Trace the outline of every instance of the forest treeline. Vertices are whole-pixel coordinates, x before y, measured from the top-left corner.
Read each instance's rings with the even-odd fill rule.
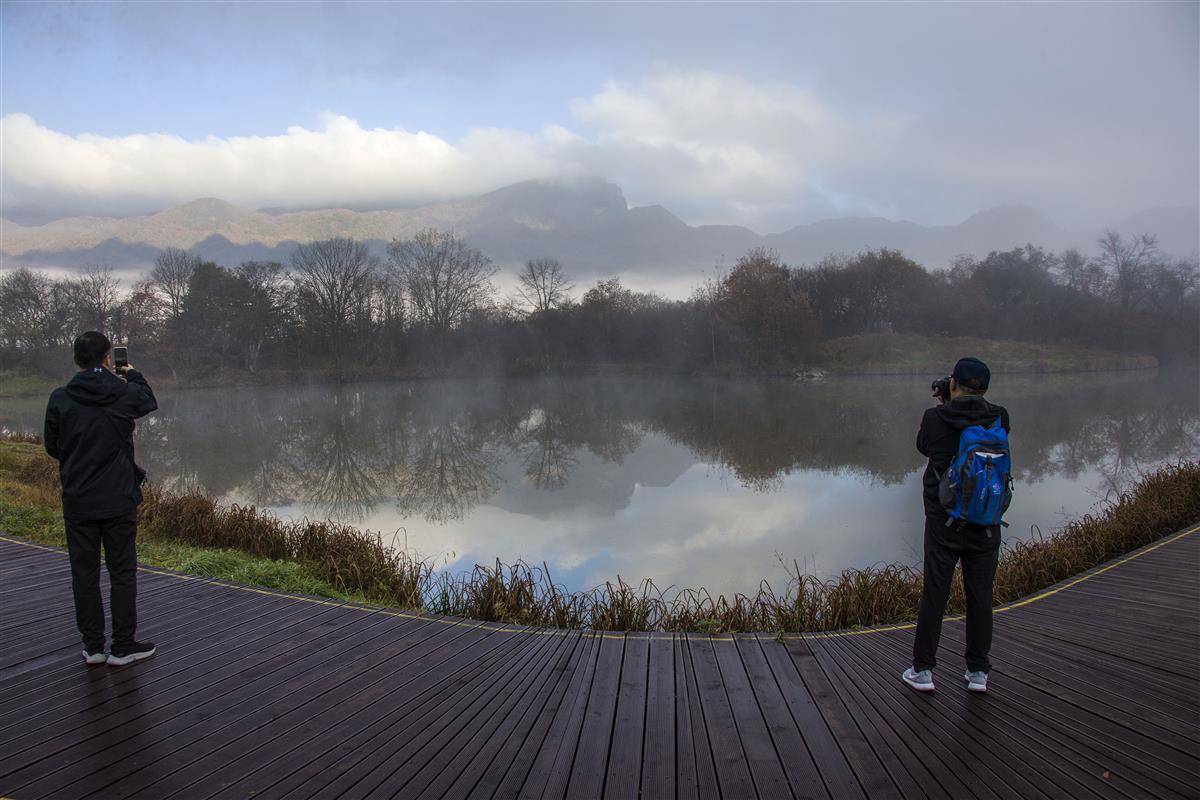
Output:
[[[1200,270],[1196,259],[1171,259],[1160,252],[1153,236],[1104,235],[1093,257],[1072,249],[1058,254],[1033,245],[976,258],[962,256],[947,270],[929,270],[893,250],[868,251],[853,257],[831,257],[813,266],[788,266],[774,252],[756,248],[705,280],[686,301],[635,291],[611,277],[576,293],[568,266],[550,258],[526,262],[510,294],[496,288],[497,268],[487,256],[454,234],[430,229],[390,243],[385,259],[375,256],[364,243],[339,237],[297,246],[288,263],[250,261],[228,268],[174,248],[160,253],[150,274],[126,287],[114,271],[99,265],[62,279],[20,268],[0,275],[0,368],[58,368],[76,332],[96,328],[129,345],[134,362],[169,370],[177,377],[274,370],[337,370],[391,374],[523,374],[607,364],[645,367],[687,373],[709,370],[773,370],[806,364],[818,342],[838,337],[877,333],[966,336],[1097,347],[1128,354],[1153,354],[1163,361],[1194,360],[1199,350]]]

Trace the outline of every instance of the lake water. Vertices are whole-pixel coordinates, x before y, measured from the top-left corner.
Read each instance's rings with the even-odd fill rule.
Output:
[[[754,592],[764,577],[781,590],[788,580],[784,562],[823,576],[880,562],[920,562],[922,521],[919,477],[925,461],[913,447],[921,412],[928,404],[928,379],[839,379],[813,385],[779,380],[559,378],[551,379],[404,382],[298,388],[201,389],[160,393],[160,410],[138,426],[139,460],[155,479],[170,486],[199,485],[226,501],[257,505],[285,517],[327,517],[373,530],[449,570],[460,570],[498,558],[548,564],[556,582],[583,589],[615,577],[729,592]],[[1029,536],[1034,525],[1048,533],[1070,518],[1096,510],[1105,498],[1163,461],[1200,457],[1200,402],[1196,373],[1140,372],[1067,376],[997,376],[988,398],[1010,408],[1016,485],[1006,538]],[[42,399],[0,401],[0,427],[40,431]]]

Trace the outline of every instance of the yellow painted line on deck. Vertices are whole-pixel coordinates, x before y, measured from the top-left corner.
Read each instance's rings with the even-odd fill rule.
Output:
[[[474,625],[493,632],[516,633],[556,636],[588,631],[553,628],[526,628],[507,625],[496,627],[486,627],[489,623],[467,618],[439,617],[392,608],[350,603],[283,592],[143,566],[138,566],[140,572],[220,586],[246,592],[326,606],[347,608],[404,619],[432,621],[451,626]],[[994,608],[994,613],[1002,613],[1043,600],[1145,555],[1182,538],[1200,531],[1200,524],[1166,537],[1151,545],[1099,568],[1087,572],[1068,582],[1021,600]],[[790,640],[836,638],[915,629],[915,622],[840,631],[783,634],[775,637]],[[591,632],[594,637],[606,639],[645,640],[655,638],[654,633]],[[24,541],[0,535],[0,541],[65,555],[65,550]],[[735,641],[737,637],[729,634],[707,636],[710,641]],[[963,615],[945,617],[946,621],[962,620]]]

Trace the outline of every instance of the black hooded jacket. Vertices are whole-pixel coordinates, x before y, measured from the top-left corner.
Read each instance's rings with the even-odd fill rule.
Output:
[[[77,373],[67,385],[54,390],[50,396],[45,416],[44,441],[47,454],[59,461],[64,517],[70,520],[97,520],[114,518],[135,511],[142,498],[140,486],[146,475],[134,462],[133,435],[135,420],[157,409],[156,399],[150,387],[141,374],[132,368],[125,372],[125,381],[102,367]]]
[[[990,403],[981,396],[965,395],[938,406],[925,410],[916,441],[917,450],[929,459],[923,478],[923,493],[925,513],[931,517],[946,517],[946,512],[938,499],[938,485],[942,474],[949,466],[957,452],[961,433],[964,429],[973,425],[991,426],[999,416],[1003,428],[1011,434],[1009,414],[1004,407]]]

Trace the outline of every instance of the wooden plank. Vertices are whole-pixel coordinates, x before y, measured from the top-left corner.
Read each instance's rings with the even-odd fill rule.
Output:
[[[679,635],[676,640],[677,684],[683,685],[682,703],[677,709],[681,714],[677,727],[684,732],[678,756],[680,768],[678,784],[680,798],[699,798],[703,800],[714,800],[720,797],[714,760],[704,718],[691,649],[686,635]],[[684,749],[685,742],[690,742],[690,748]]]
[[[170,762],[171,773],[163,780],[164,789],[150,783],[143,793],[154,796],[169,792],[211,796],[226,789],[250,774],[270,784],[289,771],[281,760],[340,721],[347,732],[355,730],[357,711],[390,695],[391,690],[407,690],[412,673],[420,674],[461,650],[474,647],[489,637],[478,625],[444,626],[431,623],[414,630],[410,625],[393,625],[369,642],[357,637],[345,660],[290,678],[292,696],[271,696],[235,724],[224,726],[216,737],[203,740],[203,748],[181,747],[178,759]],[[329,747],[342,738],[340,733],[325,740]],[[246,796],[241,790],[233,794]]]
[[[862,800],[866,796],[842,749],[796,668],[784,644],[763,636],[757,636],[757,640],[773,679],[779,689],[797,728],[801,732],[814,764],[822,776],[827,791],[834,800]]]
[[[337,715],[333,724],[304,743],[291,749],[228,788],[226,794],[245,797],[272,798],[292,797],[300,793],[307,797],[345,775],[352,782],[375,766],[431,720],[445,715],[450,708],[481,691],[500,665],[509,663],[534,644],[532,637],[499,633],[489,635],[466,648],[458,649],[437,665],[420,673],[412,665],[405,665],[401,675],[378,684],[365,698],[355,697],[356,704],[366,706],[356,711],[353,723]]]
[[[930,735],[930,731],[921,729],[920,719],[924,709],[917,708],[909,717],[907,726],[888,719],[887,701],[871,696],[853,677],[846,674],[827,651],[827,640],[810,640],[808,644],[814,658],[840,698],[843,705],[850,711],[871,747],[884,763],[891,765],[891,771],[902,792],[909,796],[916,790],[928,797],[949,800],[952,791],[965,789],[948,767],[936,757],[923,757],[916,749],[928,746],[917,737]],[[979,769],[979,760],[976,753],[964,752],[960,754],[961,768],[978,779],[985,770]],[[1001,795],[1010,799],[1018,796],[1011,791]]]
[[[890,755],[880,757],[872,748],[864,734],[838,696],[830,681],[821,669],[811,651],[807,639],[790,639],[785,644],[786,651],[826,724],[841,747],[842,752],[867,795],[870,799],[902,797],[901,786],[911,789],[911,779],[898,764],[886,762]]]
[[[468,796],[489,797],[512,796],[504,788],[507,780],[518,789],[528,776],[537,755],[546,745],[547,734],[559,712],[579,670],[581,660],[590,653],[591,641],[582,631],[573,632],[576,638],[569,654],[559,660],[554,669],[551,688],[544,694],[543,703],[536,711],[525,716],[509,738],[509,743],[497,753],[490,764],[469,791],[456,793],[455,787],[451,787],[446,796]]]
[[[530,688],[543,683],[551,665],[569,642],[565,637],[532,635],[528,660],[522,663],[510,662],[495,672],[484,693],[462,712],[446,716],[446,724],[438,730],[435,722],[428,730],[437,734],[428,737],[425,732],[414,738],[382,769],[375,772],[384,776],[381,782],[371,775],[345,797],[389,797],[401,794],[407,797],[419,797],[432,782],[466,766],[485,742],[528,694]]]
[[[526,775],[510,770],[496,791],[497,798],[543,798],[558,798],[563,795],[583,723],[583,715],[587,708],[587,699],[595,674],[596,662],[600,655],[600,637],[594,633],[583,632],[583,653],[571,678],[571,685],[546,733],[545,745],[541,747]],[[559,784],[551,787],[552,782]]]
[[[544,662],[544,667],[532,675],[515,701],[494,713],[489,724],[472,732],[453,760],[447,762],[434,779],[422,787],[418,796],[428,798],[486,796],[478,787],[480,777],[500,756],[503,751],[511,752],[521,744],[516,740],[510,748],[510,741],[526,730],[543,706],[552,686],[570,661],[579,641],[578,633],[567,637],[556,637],[561,643],[556,642],[550,660]],[[415,785],[404,786],[404,793],[414,791]]]
[[[603,638],[596,670],[587,702],[587,707],[577,749],[565,793],[565,797],[593,800],[602,796],[615,716],[621,670],[625,649],[625,638],[619,634],[605,633]]]
[[[719,786],[723,797],[755,797],[756,790],[742,742],[738,734],[710,637],[702,635],[689,635],[686,640],[695,674],[700,707],[711,748]]]
[[[837,661],[856,685],[862,687],[885,713],[914,733],[906,735],[898,729],[898,734],[926,764],[935,761],[920,751],[933,750],[944,769],[938,773],[938,779],[953,798],[968,793],[1023,798],[1066,791],[1067,795],[1083,787],[1072,777],[1064,777],[1062,764],[1044,764],[1042,754],[1025,746],[1025,740],[995,735],[995,728],[1002,722],[985,704],[990,698],[968,696],[961,686],[940,686],[939,691],[926,695],[916,695],[900,682],[899,671],[908,663],[904,653],[894,653],[889,658],[885,648],[877,641],[849,641],[832,638],[821,641],[823,648]],[[943,701],[952,695],[965,699],[961,706],[948,706]],[[981,725],[976,711],[986,714],[987,722]],[[966,777],[970,787],[958,785]],[[1040,780],[1030,770],[1041,774]]]
[[[139,597],[145,630],[166,647],[160,657],[127,670],[89,670],[79,664],[64,555],[0,542],[0,617],[28,659],[0,671],[0,796],[323,796],[672,797],[953,797],[1193,798],[1200,767],[1200,736],[1193,714],[1200,706],[1200,634],[1194,624],[1200,596],[1200,536],[1191,534],[1035,603],[998,614],[993,681],[987,696],[968,695],[957,680],[943,676],[934,697],[914,695],[893,675],[907,660],[912,631],[774,641],[767,637],[697,637],[509,632],[504,626],[470,627],[349,606],[332,606],[210,582],[158,574]],[[954,665],[963,643],[961,622],[946,624],[941,656]]]
[[[61,669],[39,671],[20,683],[14,681],[0,689],[5,695],[0,704],[0,732],[15,722],[27,723],[32,714],[99,701],[114,688],[123,685],[136,676],[140,687],[145,687],[157,679],[168,677],[171,673],[164,663],[175,663],[181,668],[190,662],[201,660],[204,655],[215,657],[238,645],[235,639],[240,632],[260,630],[256,627],[266,621],[275,626],[285,623],[299,613],[296,601],[279,600],[267,603],[260,599],[247,598],[241,604],[223,608],[219,615],[203,609],[181,614],[177,619],[161,615],[162,624],[145,626],[145,638],[155,641],[163,656],[137,673],[116,671],[99,684],[92,679],[94,671],[80,671],[78,653]],[[47,676],[43,683],[36,680],[41,675]]]
[[[598,665],[602,636],[592,633],[589,638],[590,650],[574,684],[573,702],[564,705],[565,714],[556,717],[546,740],[552,745],[540,753],[524,783],[519,788],[519,796],[523,798],[558,798],[564,796],[585,718],[587,702]],[[517,786],[509,784],[508,792]]]
[[[1047,762],[1037,770],[1051,783],[1057,782],[1057,774],[1061,773],[1088,787],[1089,791],[1101,797],[1137,797],[1142,791],[1138,783],[1121,773],[1111,759],[1111,751],[1101,754],[1086,746],[1064,746],[1051,727],[1041,723],[1043,719],[1008,701],[1004,692],[992,691],[984,699],[963,691],[960,686],[944,686],[928,697],[908,694],[909,702],[926,705],[946,716],[963,720],[975,731],[966,735],[984,742],[997,751],[1013,750],[1010,763],[1023,765]],[[881,687],[894,672],[896,663],[905,663],[910,650],[901,647],[890,637],[878,636],[867,643],[846,638],[833,644],[861,664],[864,672],[873,673]],[[1168,791],[1166,796],[1178,796]]]
[[[1089,671],[1101,672],[1113,680],[1134,684],[1157,704],[1164,703],[1159,710],[1169,713],[1177,709],[1180,701],[1188,701],[1187,691],[1190,682],[1185,678],[1157,669],[1151,665],[1129,660],[1122,656],[1066,642],[1036,626],[1016,625],[1007,620],[1000,635],[1019,638],[1038,650],[1048,652],[1068,663]],[[1198,714],[1187,714],[1185,719],[1197,719]],[[1172,703],[1168,708],[1164,702]]]
[[[249,625],[232,629],[219,636],[221,648],[212,650],[205,658],[193,657],[186,651],[173,651],[165,644],[163,652],[150,661],[140,665],[136,672],[85,671],[85,682],[81,696],[68,696],[60,702],[56,699],[42,705],[35,713],[21,716],[16,724],[22,737],[29,735],[40,728],[77,713],[81,703],[86,702],[88,708],[96,708],[107,702],[114,701],[135,691],[143,698],[169,683],[179,684],[186,675],[204,675],[207,667],[227,659],[229,652],[241,653],[248,644],[262,642],[266,631],[276,631],[310,623],[335,612],[336,608],[302,604],[288,611],[265,617],[258,617]],[[10,728],[0,731],[0,744],[8,740]],[[107,676],[101,682],[94,679],[100,676]],[[354,612],[348,612],[347,619],[354,617]],[[76,658],[75,670],[80,666]]]
[[[95,758],[83,758],[64,765],[58,759],[53,774],[42,778],[38,786],[67,786],[72,780],[88,785],[108,785],[120,779],[124,791],[133,792],[169,776],[173,781],[181,767],[191,764],[225,741],[219,734],[235,730],[236,724],[255,712],[274,717],[273,702],[297,703],[310,682],[346,664],[345,655],[363,649],[366,631],[373,631],[373,638],[392,636],[397,639],[420,629],[421,623],[394,625],[390,619],[377,616],[358,616],[358,626],[351,622],[325,632],[330,641],[318,643],[298,658],[281,649],[277,663],[261,662],[266,668],[227,675],[221,684],[211,687],[207,701],[189,696],[147,712],[137,723],[124,726],[118,735],[111,736]],[[181,785],[176,782],[169,794],[175,794]],[[131,728],[136,735],[121,738]],[[195,743],[203,738],[202,747]]]
[[[271,645],[240,657],[227,660],[216,670],[200,664],[179,673],[187,677],[148,697],[135,693],[121,695],[41,726],[29,735],[20,737],[21,750],[11,750],[0,755],[0,775],[16,763],[24,763],[21,774],[56,769],[68,747],[86,753],[94,750],[96,741],[112,746],[133,737],[145,737],[145,730],[165,718],[170,718],[193,708],[213,710],[212,693],[219,693],[226,702],[236,703],[254,695],[260,680],[271,680],[274,673],[320,658],[324,649],[345,639],[356,627],[373,621],[356,610],[316,607],[318,619],[327,614],[333,627],[309,619],[295,631],[285,629],[265,634]],[[305,650],[307,645],[335,631],[339,635],[320,647]],[[296,652],[306,653],[300,660],[295,657]]]
[[[1107,716],[1120,723],[1181,752],[1187,752],[1194,747],[1192,736],[1196,733],[1193,726],[1144,707],[1122,702],[1119,692],[1104,689],[1098,676],[1090,673],[1088,682],[1080,682],[1051,657],[1015,640],[1007,640],[1005,650],[993,650],[991,657],[994,668],[1011,677],[1047,693],[1066,699],[1082,708]],[[957,626],[948,626],[943,635],[946,640],[961,643],[965,648],[965,636]]]
[[[734,640],[757,705],[765,723],[794,796],[801,800],[819,800],[830,796],[803,735],[790,713],[780,687],[772,673],[756,636],[741,636]]]
[[[621,669],[611,745],[604,785],[604,797],[619,800],[637,796],[640,792],[648,699],[650,642],[647,635],[630,633],[626,636],[624,657]]]
[[[645,731],[642,755],[640,797],[646,800],[671,799],[675,798],[676,772],[676,710],[675,659],[674,636],[653,636],[648,641],[648,676]]]
[[[782,764],[783,756],[777,749],[743,663],[736,639],[711,639],[712,649],[729,704],[735,726],[758,797],[763,798],[793,798],[793,793]]]
[[[989,683],[989,697],[1011,698],[1033,718],[1053,722],[1071,731],[1071,738],[1088,742],[1092,748],[1098,743],[1111,744],[1122,753],[1127,753],[1134,764],[1141,763],[1151,765],[1154,771],[1188,783],[1194,782],[1194,774],[1200,771],[1182,763],[1178,753],[1162,744],[1105,717],[1019,681],[1012,681],[1000,670],[993,670],[993,676]],[[897,643],[902,652],[909,652],[912,640],[900,639]],[[944,648],[938,658],[950,660],[949,651]],[[896,640],[896,634],[880,634]]]

